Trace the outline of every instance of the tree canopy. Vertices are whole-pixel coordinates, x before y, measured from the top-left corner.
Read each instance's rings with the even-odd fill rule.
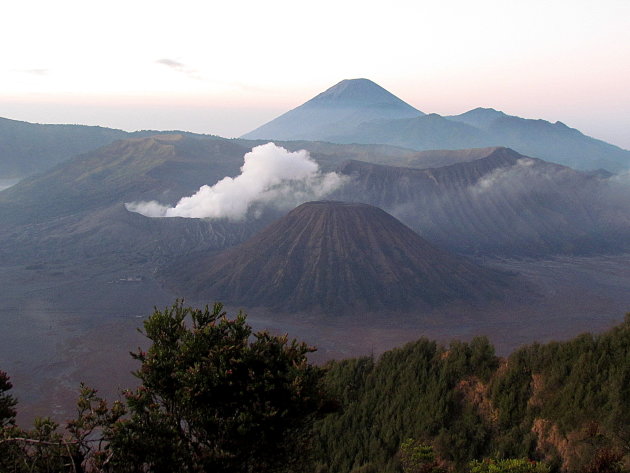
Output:
[[[185,307],[179,303],[168,309],[156,312],[144,323],[144,333],[152,343],[147,352],[139,351],[132,356],[142,363],[135,375],[141,380],[140,388],[125,393],[129,416],[114,425],[108,433],[114,455],[112,462],[117,471],[140,471],[134,465],[143,465],[156,472],[234,471],[245,472],[283,470],[306,457],[294,455],[300,445],[305,447],[308,427],[323,405],[324,396],[321,384],[323,370],[308,363],[307,356],[314,349],[285,336],[273,336],[266,332],[253,333],[242,312],[233,319],[228,319],[220,303],[204,310]]]
[[[263,331],[254,333],[242,312],[230,320],[220,304],[200,309],[186,307],[179,301],[170,308],[155,311],[144,323],[144,333],[151,343],[147,351],[139,350],[131,355],[141,363],[135,374],[141,383],[138,387],[124,392],[124,402],[117,401],[110,407],[89,388],[83,387],[78,404],[78,417],[67,425],[65,434],[58,433],[56,424],[46,419],[38,421],[34,431],[24,431],[12,426],[3,429],[0,447],[6,446],[4,460],[7,471],[49,471],[62,472],[94,471],[124,473],[149,472],[261,472],[302,471],[302,466],[309,461],[308,450],[313,421],[328,405],[322,382],[324,370],[309,363],[306,356],[315,349],[284,336],[275,336]],[[0,372],[0,419],[7,425],[12,423],[14,399],[5,393],[11,386],[6,375]]]
[[[492,345],[483,337],[443,346],[424,338],[379,356],[333,361],[322,368],[309,364],[307,356],[313,349],[303,343],[251,329],[243,313],[229,319],[220,304],[195,310],[178,302],[170,308],[155,311],[144,323],[144,332],[150,344],[146,352],[140,349],[131,355],[139,362],[137,388],[125,391],[122,399],[109,405],[94,390],[82,385],[76,418],[62,429],[49,419],[39,419],[30,431],[15,426],[15,398],[9,394],[11,384],[6,373],[0,372],[0,472],[109,473],[215,472],[420,473],[468,472],[473,473],[624,473],[630,464],[630,314],[625,322],[603,334],[584,334],[568,341],[525,346],[504,359],[496,357]]]

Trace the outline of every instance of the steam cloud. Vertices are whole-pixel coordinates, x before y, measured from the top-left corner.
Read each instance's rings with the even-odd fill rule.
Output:
[[[258,216],[262,206],[273,206],[280,209],[290,209],[306,201],[320,199],[340,187],[344,181],[344,177],[334,173],[321,173],[318,164],[312,160],[306,150],[291,152],[272,143],[254,147],[251,152],[245,154],[241,174],[234,178],[226,177],[212,186],[204,185],[194,195],[182,198],[174,207],[165,206],[155,201],[145,202],[134,202],[125,204],[128,210],[150,217],[175,217],[220,219],[226,218],[232,221],[240,221],[249,216]]]
[[[497,168],[482,176],[476,183],[469,187],[471,194],[476,197],[493,192],[494,193],[500,192],[504,195],[510,195],[527,194],[531,192],[533,186],[539,187],[548,185],[549,180],[555,177],[558,178],[562,172],[573,172],[567,168],[556,171],[553,177],[548,169],[541,171],[534,160],[529,158],[520,158],[513,166]]]
[[[605,178],[585,174],[563,166],[541,166],[534,160],[527,158],[521,158],[513,166],[498,168],[485,175],[469,188],[471,199],[483,199],[487,202],[496,199],[515,201],[522,198],[534,199],[545,202],[545,208],[565,212],[569,208],[580,209],[583,215],[586,211],[591,218],[599,220],[607,228],[617,227],[626,229],[630,224],[630,171]],[[562,193],[552,198],[558,189],[562,189]]]

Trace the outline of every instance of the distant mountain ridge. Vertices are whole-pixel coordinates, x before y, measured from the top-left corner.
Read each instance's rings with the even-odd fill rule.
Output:
[[[119,140],[131,138],[139,138],[163,134],[171,134],[175,133],[184,135],[213,137],[210,135],[198,135],[191,133],[179,131],[163,131],[145,130],[132,132],[104,127],[70,124],[40,124],[8,119],[0,117],[0,179],[23,178],[46,171],[61,163],[81,154],[90,152]]]
[[[86,152],[120,139],[128,137],[130,134],[124,131],[96,126],[37,124],[14,120],[0,117],[0,178],[21,178],[48,169],[61,162],[78,154]]]
[[[604,169],[614,172],[630,169],[630,151],[585,135],[561,122],[551,123],[544,120],[525,119],[489,108],[477,108],[459,115],[444,117],[434,113],[427,115],[398,99],[388,91],[386,96],[380,87],[365,78],[343,81],[307,102],[249,133],[242,137],[288,140],[318,140],[339,143],[384,144],[418,150],[481,148],[488,147],[509,147],[522,154],[584,170]],[[384,97],[388,98],[386,107],[375,107]],[[352,104],[351,113],[348,104]]]
[[[486,156],[470,159],[464,154],[431,168],[408,168],[348,160],[338,171],[349,177],[349,182],[330,197],[341,200],[365,202],[383,208],[431,242],[455,252],[474,255],[493,254],[530,256],[556,253],[575,254],[630,250],[630,220],[627,215],[628,203],[618,207],[610,183],[596,174],[588,174],[563,166],[524,156],[508,148],[490,148]]]
[[[512,148],[523,154],[562,164],[576,169],[587,170],[605,169],[615,172],[630,169],[630,151],[585,135],[578,130],[570,127],[559,121],[553,123],[539,119],[526,119],[510,115],[491,109],[482,109],[478,108],[460,115],[448,117],[448,119],[474,126],[486,132],[488,136],[487,140]]]
[[[242,137],[249,140],[314,141],[330,143],[404,148],[395,153],[399,155],[416,151],[509,147],[523,154],[587,171],[602,169],[616,173],[630,168],[630,151],[587,136],[561,122],[551,123],[544,120],[523,119],[489,108],[478,108],[459,115],[443,117],[433,113],[427,115],[368,79],[353,79],[342,81],[303,104]],[[0,181],[7,182],[41,173],[80,154],[89,152],[120,139],[172,133],[195,136],[208,136],[184,132],[140,131],[131,133],[99,126],[39,124],[0,118]],[[393,150],[389,148],[383,151],[390,157]],[[368,153],[374,156],[375,147]]]

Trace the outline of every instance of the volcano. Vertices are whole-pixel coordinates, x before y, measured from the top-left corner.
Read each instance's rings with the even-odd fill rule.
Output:
[[[216,300],[251,307],[263,307],[291,311],[349,312],[388,308],[436,307],[451,302],[481,303],[503,297],[510,286],[510,276],[480,267],[469,260],[446,252],[433,246],[396,219],[379,208],[363,203],[328,202],[305,203],[245,242],[214,256],[203,257],[187,262],[168,274],[180,281],[180,288],[186,288],[190,296]]]
[[[333,135],[350,133],[358,124],[377,119],[398,119],[416,117],[424,114],[377,84],[367,79],[348,79],[340,82],[296,108],[282,115],[262,126],[242,136],[247,139],[265,139],[288,140],[304,139],[311,140],[322,140]]]

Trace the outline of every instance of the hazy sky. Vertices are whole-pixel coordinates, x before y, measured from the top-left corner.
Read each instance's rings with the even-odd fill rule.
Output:
[[[239,1],[81,0],[20,0],[2,4],[0,116],[36,122],[96,124],[126,129],[182,129],[231,137],[241,135],[303,102],[345,78],[368,77],[425,113],[457,114],[479,106],[492,107],[514,115],[563,122],[594,136],[630,149],[630,0],[516,0],[368,1],[322,0],[307,2],[276,0]]]

